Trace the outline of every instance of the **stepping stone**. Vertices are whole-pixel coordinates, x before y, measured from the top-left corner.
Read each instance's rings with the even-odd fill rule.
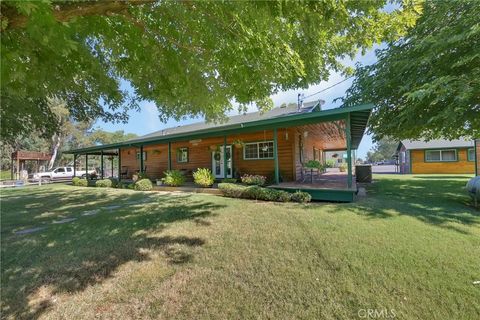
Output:
[[[94,215],[99,213],[99,209],[96,209],[92,210],[86,211],[81,215],[84,216],[89,216]]]
[[[111,205],[113,206],[107,206],[102,208],[105,209],[111,210],[121,208],[121,206],[119,205]]]
[[[32,233],[40,231],[46,229],[46,227],[36,227],[34,228],[26,229],[14,232],[15,234],[19,235]]]
[[[77,220],[77,218],[66,218],[61,220],[55,221],[51,222],[54,224],[61,224],[71,222]]]

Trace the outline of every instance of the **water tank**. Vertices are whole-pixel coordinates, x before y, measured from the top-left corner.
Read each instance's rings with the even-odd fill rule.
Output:
[[[370,165],[356,165],[355,168],[356,181],[360,183],[371,183],[372,181],[372,166]]]

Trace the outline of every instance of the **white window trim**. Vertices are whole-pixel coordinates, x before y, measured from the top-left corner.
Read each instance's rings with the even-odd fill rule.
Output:
[[[189,148],[187,147],[179,147],[181,148],[177,148],[177,157],[176,162],[179,163],[188,163],[189,161]],[[184,161],[180,161],[178,157],[179,151],[182,152],[183,152],[184,149],[186,152],[186,160]]]
[[[425,157],[425,162],[457,162],[458,160],[458,154],[457,149],[427,149],[429,150],[425,150],[425,154],[424,159]],[[440,153],[440,159],[438,160],[428,160],[427,157],[427,152],[433,152],[431,151],[436,152],[434,151],[439,151]],[[453,160],[443,160],[443,152],[445,152],[446,151],[454,151],[455,155],[455,159]]]
[[[273,140],[270,140],[266,141],[262,141],[245,143],[243,150],[243,159],[246,160],[271,160],[275,158],[273,157],[274,156],[270,157],[261,158],[259,157],[260,153],[260,149],[259,144],[262,143],[270,143],[274,144],[274,142]],[[249,145],[257,145],[257,157],[255,158],[247,158],[246,155],[246,146]]]
[[[467,151],[467,161],[470,162],[475,162],[475,148],[468,148]],[[469,157],[470,151],[473,151],[473,157],[471,160]]]

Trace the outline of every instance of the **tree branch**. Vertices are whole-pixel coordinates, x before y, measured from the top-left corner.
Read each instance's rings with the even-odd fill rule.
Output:
[[[88,1],[76,3],[69,3],[54,1],[52,3],[52,13],[55,19],[60,22],[67,22],[76,17],[115,14],[126,10],[131,6],[157,2],[159,0],[131,0],[129,1]],[[28,17],[19,13],[15,8],[3,1],[1,8],[1,20],[7,20],[8,24],[2,31],[9,29],[22,28],[25,26],[28,21]]]

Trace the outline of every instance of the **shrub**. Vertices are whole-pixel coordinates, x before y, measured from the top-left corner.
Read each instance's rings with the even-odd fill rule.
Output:
[[[194,182],[199,185],[203,187],[208,187],[214,184],[215,178],[212,173],[210,169],[206,168],[198,168],[193,174]]]
[[[244,197],[243,194],[248,187],[241,185],[230,183],[219,183],[218,186],[219,190],[221,190],[223,195],[229,197],[237,198],[241,198]]]
[[[321,163],[319,161],[315,160],[309,160],[305,165],[306,168],[317,169],[319,169],[321,167]]]
[[[265,176],[258,175],[254,175],[244,174],[241,178],[242,183],[249,185],[254,185],[263,186],[265,183],[267,179]]]
[[[72,185],[74,186],[78,186],[78,185],[80,178],[78,177],[73,177],[72,180]]]
[[[335,160],[331,159],[327,159],[326,162],[325,166],[327,167],[325,168],[333,168],[335,165]]]
[[[108,179],[101,179],[103,180],[98,180],[95,182],[95,186],[98,187],[108,188],[112,186],[112,181]]]
[[[339,167],[339,171],[341,172],[345,172],[347,169],[347,165],[346,163],[342,163]]]
[[[185,178],[184,173],[178,170],[168,170],[164,172],[165,177],[164,178],[164,184],[170,186],[180,186],[185,183]]]
[[[111,181],[111,187],[113,188],[117,188],[119,184],[119,182],[117,178],[115,178],[112,177],[108,179]]]
[[[280,190],[273,189],[256,186],[247,186],[229,183],[220,183],[218,186],[224,196],[236,198],[240,198],[260,200],[271,201],[286,202],[290,201],[291,196],[288,192]]]
[[[291,194],[291,201],[296,202],[302,203],[306,203],[311,201],[311,196],[309,193],[300,191],[296,191],[295,193]]]
[[[224,178],[223,180],[222,178],[222,183],[236,183],[237,181],[237,179],[235,178]]]
[[[140,179],[142,180],[138,180],[134,185],[134,190],[141,191],[149,191],[153,189],[153,185],[151,181],[148,179]]]
[[[76,185],[78,186],[87,187],[88,185],[88,180],[84,178],[80,179],[79,179]]]

